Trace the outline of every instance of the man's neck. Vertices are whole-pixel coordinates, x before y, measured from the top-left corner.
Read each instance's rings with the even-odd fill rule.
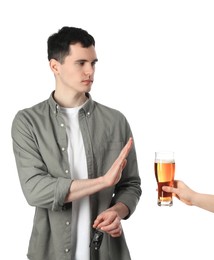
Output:
[[[84,93],[69,93],[69,95],[64,93],[62,93],[56,90],[53,96],[56,102],[62,107],[68,108],[72,108],[75,107],[80,106],[86,102],[87,98],[86,94]]]

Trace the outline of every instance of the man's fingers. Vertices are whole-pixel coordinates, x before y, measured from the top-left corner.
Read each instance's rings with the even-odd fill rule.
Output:
[[[122,171],[124,169],[127,163],[127,160],[125,159],[122,164]]]
[[[127,143],[122,150],[119,156],[119,158],[124,159],[127,157],[132,147],[133,141],[132,137],[130,137]]]

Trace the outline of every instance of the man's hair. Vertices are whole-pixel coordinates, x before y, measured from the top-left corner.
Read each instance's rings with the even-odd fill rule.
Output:
[[[68,27],[66,26],[61,28],[58,32],[53,34],[49,37],[47,42],[48,52],[48,60],[54,59],[62,63],[64,62],[65,57],[69,55],[70,53],[70,45],[73,44],[79,43],[85,48],[92,46],[92,45],[95,46],[95,41],[93,37],[87,31],[80,28],[72,27]]]

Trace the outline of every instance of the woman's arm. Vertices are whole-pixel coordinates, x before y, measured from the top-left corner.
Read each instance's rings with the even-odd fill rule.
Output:
[[[174,187],[165,186],[164,185],[162,189],[167,192],[172,192],[174,196],[175,196],[183,202],[187,204],[188,205],[196,206],[205,210],[210,211],[214,213],[214,195],[210,194],[207,194],[199,193],[189,188],[184,182],[179,180],[175,180],[174,183]]]

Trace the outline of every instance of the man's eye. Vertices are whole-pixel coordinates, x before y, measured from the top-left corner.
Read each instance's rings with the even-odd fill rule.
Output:
[[[96,61],[94,62],[93,62],[90,64],[94,67],[96,65]]]

